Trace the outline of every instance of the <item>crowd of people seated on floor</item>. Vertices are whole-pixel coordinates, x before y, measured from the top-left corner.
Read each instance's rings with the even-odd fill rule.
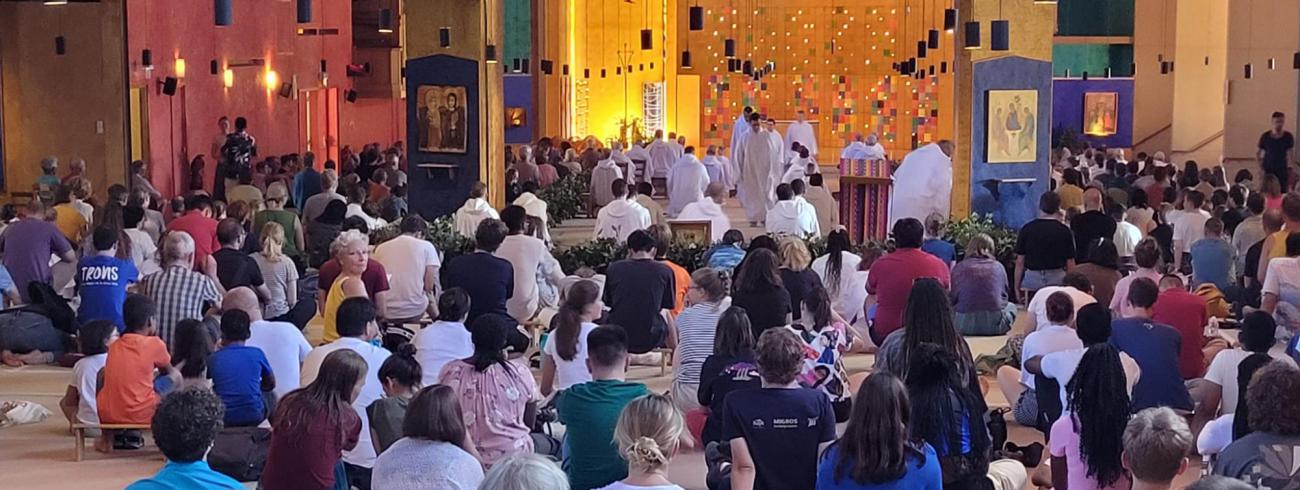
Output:
[[[8,365],[63,363],[74,368],[61,408],[71,424],[149,426],[168,464],[133,488],[242,488],[237,480],[258,480],[261,488],[485,488],[672,489],[667,468],[686,449],[702,452],[708,469],[703,484],[715,489],[1022,488],[1029,482],[1074,488],[1167,488],[1197,454],[1211,457],[1210,472],[1258,486],[1289,479],[1269,465],[1272,448],[1300,446],[1300,372],[1285,342],[1300,323],[1300,234],[1300,193],[1281,192],[1273,175],[1256,194],[1246,174],[1229,190],[1221,169],[1175,171],[1158,155],[1121,164],[1112,152],[1094,151],[1059,162],[1062,183],[1039,200],[1040,217],[1019,230],[1011,268],[987,234],[960,244],[945,241],[945,216],[899,219],[889,249],[855,247],[845,229],[823,225],[798,170],[773,189],[788,220],[769,214],[767,235],[748,237],[727,226],[693,272],[670,260],[671,217],[726,202],[725,171],[705,169],[680,138],[647,151],[666,168],[668,206],[661,209],[653,184],[616,173],[597,219],[596,234],[625,243],[628,255],[597,274],[565,275],[554,257],[539,189],[561,176],[638,160],[589,145],[580,153],[545,140],[512,160],[509,207],[493,210],[480,183],[454,218],[456,230],[474,241],[474,251],[448,259],[424,238],[427,223],[406,210],[402,147],[370,145],[317,171],[312,153],[253,161],[257,146],[240,119],[221,147],[212,194],[200,182],[168,209],[137,163],[129,186],[114,185],[98,200],[84,173],[58,179],[56,161],[46,159],[36,197],[0,233],[5,301],[29,306],[0,314],[0,348]],[[672,384],[664,394],[628,379],[628,365],[671,354]],[[1015,325],[1025,326],[993,360],[975,358],[964,336],[1005,335]],[[96,448],[134,449],[145,443],[137,430],[100,430]],[[1005,414],[1044,433],[1046,446],[1008,441]],[[844,356],[877,348],[872,373],[849,377]],[[987,406],[988,373],[1009,402],[1009,411]],[[400,235],[373,247],[368,232],[394,222]],[[804,238],[825,234],[826,253],[814,258]],[[530,323],[548,326],[541,346],[523,328]],[[1220,334],[1220,325],[1240,330],[1234,341]],[[262,435],[251,452],[235,444]],[[802,173],[819,188],[820,176],[810,167]],[[539,349],[536,373],[528,355]]]

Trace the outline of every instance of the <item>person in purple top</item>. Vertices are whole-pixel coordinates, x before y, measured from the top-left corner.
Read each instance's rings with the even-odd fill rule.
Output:
[[[31,200],[24,208],[21,219],[9,225],[0,236],[0,252],[3,256],[2,263],[9,272],[24,302],[29,301],[28,292],[28,284],[32,282],[50,283],[52,279],[50,264],[50,256],[55,255],[65,262],[75,262],[76,258],[71,245],[53,223],[44,220],[46,207],[38,200]]]

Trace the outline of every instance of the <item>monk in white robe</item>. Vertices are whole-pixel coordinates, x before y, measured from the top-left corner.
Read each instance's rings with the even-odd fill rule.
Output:
[[[932,212],[948,217],[952,186],[952,167],[951,156],[955,147],[951,141],[942,140],[919,148],[906,155],[901,165],[893,174],[893,185],[890,212],[890,228],[899,219],[910,217],[923,221]]]
[[[785,148],[790,149],[795,142],[808,149],[810,154],[814,156],[818,154],[818,147],[814,129],[810,123],[806,121],[804,110],[801,109],[796,112],[796,120],[788,126],[785,137]],[[793,158],[798,155],[791,149],[787,157]]]
[[[635,167],[631,158],[623,151],[624,145],[620,142],[614,142],[611,148],[609,156],[605,157],[611,160],[621,169],[625,169],[623,178],[630,183],[635,183]]]
[[[679,159],[684,155],[685,143],[686,140],[684,136],[678,136],[673,133],[669,134],[668,142],[674,152],[675,157]]]
[[[702,199],[705,191],[710,182],[706,169],[694,153],[694,147],[689,146],[684,149],[684,154],[671,168],[667,178],[667,182],[669,202],[666,214],[671,218],[676,217],[686,205]]]
[[[522,189],[524,192],[511,203],[523,207],[526,211],[527,216],[538,218],[541,222],[542,228],[541,238],[549,245],[551,242],[549,231],[548,214],[548,204],[537,196],[538,188],[537,183],[524,183]]]
[[[820,230],[822,236],[826,236],[840,225],[839,214],[839,204],[828,190],[824,187],[822,174],[809,175],[807,190],[804,197],[808,203],[812,205],[816,213]]]
[[[779,164],[772,169],[774,183],[779,181],[789,163],[790,159],[787,155],[787,148],[781,136],[776,128],[776,120],[768,118],[763,124],[763,129],[768,137],[774,153],[778,158]]]
[[[730,144],[731,156],[731,162],[738,162],[740,159],[739,155],[742,151],[742,148],[745,138],[752,130],[749,120],[753,110],[750,106],[746,106],[741,115],[733,124],[732,133]]]
[[[655,133],[655,140],[646,148],[650,156],[647,173],[653,178],[662,178],[666,177],[668,170],[676,160],[677,157],[672,145],[676,143],[671,144],[663,139],[663,132],[660,130]]]
[[[633,163],[634,170],[627,172],[625,177],[631,184],[640,181],[637,179],[646,179],[646,175],[649,171],[650,154],[644,146],[632,144],[626,153],[627,158]]]
[[[709,183],[706,189],[704,198],[686,205],[675,221],[710,221],[710,242],[716,242],[722,239],[724,233],[731,228],[730,221],[723,208],[728,192],[720,182]]]
[[[752,132],[746,136],[739,159],[739,165],[741,169],[741,181],[738,193],[747,218],[755,227],[766,218],[767,211],[774,203],[772,190],[777,180],[773,178],[773,172],[780,168],[780,150],[774,150],[767,132],[761,128],[758,121],[754,119],[751,123]]]
[[[880,145],[875,135],[871,134],[865,137],[859,133],[854,136],[854,141],[849,144],[841,153],[841,159],[850,160],[864,160],[868,161],[885,159],[886,157],[884,146]]]
[[[796,180],[802,180],[807,181],[808,176],[820,173],[815,161],[809,155],[809,150],[806,148],[800,148],[800,155],[794,158],[780,180],[781,183],[789,184]]]
[[[470,238],[474,238],[478,226],[481,221],[488,218],[499,219],[499,214],[484,198],[486,191],[485,185],[481,182],[476,182],[471,187],[470,196],[461,208],[454,213],[455,230],[461,235]]]
[[[700,161],[704,166],[709,179],[710,183],[717,182],[726,184],[723,178],[727,170],[724,165],[724,161],[718,156],[716,146],[710,145],[706,151],[706,156]]]
[[[615,199],[610,187],[615,180],[626,180],[622,170],[612,157],[612,152],[608,150],[602,150],[602,158],[591,172],[590,191],[593,202],[597,207],[604,206]],[[626,184],[623,185],[626,192]]]
[[[820,235],[818,222],[813,208],[805,201],[796,200],[791,185],[781,184],[775,189],[778,200],[772,208],[767,211],[766,220],[766,231],[771,234],[778,235],[789,235],[804,238]]]
[[[634,231],[647,228],[651,225],[651,218],[649,213],[646,209],[627,198],[627,187],[625,182],[615,180],[613,186],[614,200],[609,203],[598,212],[594,235],[595,238],[612,238],[621,243]]]

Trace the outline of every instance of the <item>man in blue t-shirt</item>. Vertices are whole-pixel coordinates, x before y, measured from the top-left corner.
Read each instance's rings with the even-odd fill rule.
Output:
[[[1111,344],[1134,359],[1141,369],[1141,376],[1132,391],[1132,408],[1134,412],[1153,407],[1168,407],[1191,412],[1193,403],[1179,371],[1179,356],[1182,338],[1174,327],[1158,323],[1151,319],[1153,307],[1159,296],[1159,289],[1155,282],[1147,278],[1139,278],[1131,284],[1123,309],[1124,318],[1112,321]]]
[[[273,407],[275,380],[269,362],[260,348],[244,345],[251,334],[251,320],[248,314],[241,310],[224,311],[221,317],[222,348],[209,356],[207,374],[213,383],[212,389],[221,399],[225,407],[224,423],[226,427],[243,426],[255,426],[265,420]]]
[[[107,227],[98,227],[92,235],[92,244],[96,251],[95,255],[86,256],[79,262],[75,278],[78,292],[81,299],[78,314],[78,321],[83,324],[95,320],[106,320],[112,322],[120,331],[124,328],[122,310],[127,293],[127,287],[139,280],[139,273],[132,261],[116,258],[118,233]]]
[[[818,457],[835,439],[836,433],[834,411],[827,396],[819,391],[801,387],[796,379],[803,366],[805,344],[790,329],[774,328],[764,331],[757,344],[757,361],[762,378],[762,388],[736,391],[727,395],[724,402],[723,441],[729,441],[732,460],[730,481],[735,483],[731,488],[751,488],[755,490],[809,489],[815,486]],[[725,478],[720,488],[728,488]]]

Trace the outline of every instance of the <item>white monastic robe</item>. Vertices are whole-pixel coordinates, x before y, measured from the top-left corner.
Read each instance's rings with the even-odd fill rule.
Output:
[[[710,183],[717,182],[721,182],[725,186],[726,184],[723,178],[726,170],[721,159],[715,155],[706,155],[701,161],[709,178]]]
[[[649,166],[650,157],[649,153],[644,147],[637,145],[632,145],[626,154],[627,158],[634,163],[635,170],[628,172],[626,176],[630,183],[635,180],[648,180]]]
[[[704,198],[704,193],[710,182],[706,169],[694,154],[684,154],[674,165],[670,170],[667,179],[669,202],[667,213],[669,217],[676,217],[686,205]]]
[[[781,183],[788,184],[797,179],[803,180],[807,184],[808,175],[819,173],[814,160],[810,158],[795,157],[781,178]],[[810,165],[813,172],[809,173]]]
[[[805,198],[808,203],[812,205],[816,213],[821,234],[825,236],[835,229],[839,224],[839,206],[829,191],[825,187],[809,185],[806,189]]]
[[[626,167],[628,170],[623,177],[628,184],[635,184],[635,166],[631,158],[620,150],[612,150],[609,159],[620,168]]]
[[[723,171],[722,176],[723,181],[729,190],[735,190],[740,180],[741,173],[737,161],[723,156],[718,157],[722,163],[721,167]]]
[[[669,140],[668,142],[669,146],[673,149],[674,156],[679,159],[684,155],[684,147],[676,140]]]
[[[647,149],[650,156],[647,173],[653,178],[661,178],[666,177],[668,171],[677,158],[671,144],[662,140],[655,140]]]
[[[678,216],[676,221],[710,221],[711,241],[716,242],[722,239],[723,234],[731,228],[730,221],[721,205],[708,198],[704,198],[695,202],[686,205]]]
[[[612,158],[600,161],[592,171],[590,183],[590,190],[593,201],[597,206],[603,206],[615,199],[612,190],[612,183],[617,179],[625,178],[621,169]]]
[[[776,235],[784,234],[799,237],[819,236],[818,220],[811,206],[805,202],[801,203],[792,199],[778,202],[766,212],[766,232]]]
[[[743,114],[733,123],[732,134],[730,143],[731,155],[731,160],[737,163],[740,159],[739,155],[742,151],[742,147],[746,136],[752,132],[752,128],[748,121],[746,121]]]
[[[915,150],[905,156],[901,165],[893,174],[893,191],[890,213],[890,228],[899,219],[909,217],[923,221],[931,213],[938,213],[944,216],[948,216],[952,185],[952,161],[937,144],[931,143]]]
[[[818,147],[814,130],[811,124],[806,121],[794,121],[788,126],[785,137],[784,147],[788,153],[790,158],[798,157],[798,153],[791,151],[792,143],[797,142],[809,149],[810,155],[818,155]]]
[[[886,158],[884,147],[878,143],[873,145],[869,145],[861,141],[853,141],[841,152],[841,159],[854,160],[880,160]]]
[[[644,229],[651,225],[650,213],[643,207],[630,200],[624,199],[615,199],[598,212],[594,236],[598,238],[612,238],[621,243],[626,241],[627,237],[634,231]]]
[[[479,223],[486,218],[499,219],[499,214],[485,199],[477,198],[471,198],[466,200],[465,204],[455,212],[455,228],[458,233],[469,238],[474,238]]]
[[[773,173],[780,171],[780,152],[774,150],[767,132],[761,131],[749,134],[744,140],[739,161],[741,169],[741,186],[738,195],[744,208],[748,221],[757,222],[765,219],[768,210],[774,203],[773,190],[778,179],[773,177]]]

